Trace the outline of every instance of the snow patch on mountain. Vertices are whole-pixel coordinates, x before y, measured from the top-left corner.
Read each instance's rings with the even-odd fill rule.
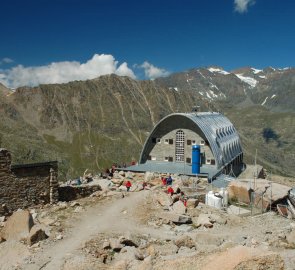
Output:
[[[208,90],[210,91],[199,91],[199,94],[204,97],[211,100],[213,99],[222,98],[226,98],[226,95],[225,94],[221,92],[217,94],[212,90]]]
[[[220,89],[214,84],[210,82],[210,86],[209,84],[210,88],[214,88],[218,90]]]
[[[199,70],[198,72],[205,80],[206,78]]]
[[[272,100],[275,96],[276,97],[275,93],[274,96],[273,94],[271,98]]]
[[[254,74],[258,74],[259,73],[263,71],[258,69],[252,68],[250,69],[252,70]]]
[[[248,84],[253,88],[255,87],[258,81],[253,78],[249,77],[242,76],[244,75],[242,74],[235,74],[240,80]]]
[[[211,90],[209,91],[212,96],[217,98],[219,96],[217,95]]]
[[[226,75],[230,74],[230,73],[221,69],[217,68],[211,68],[213,67],[207,69],[212,73],[216,72],[221,74]]]
[[[266,77],[267,76],[261,75],[259,75],[260,78],[265,79]]]
[[[208,92],[206,92],[206,96],[210,99],[212,99],[212,98]]]
[[[169,90],[174,90],[178,92],[179,91],[177,87],[169,87]]]
[[[283,68],[279,68],[280,71],[283,71],[291,69],[291,67],[287,67]]]
[[[265,99],[261,104],[263,106],[266,102],[268,98],[267,96]]]

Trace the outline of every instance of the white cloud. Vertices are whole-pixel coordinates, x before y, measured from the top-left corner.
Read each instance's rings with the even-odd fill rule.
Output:
[[[159,68],[150,63],[146,61],[141,65],[137,67],[139,67],[144,69],[145,76],[149,79],[154,79],[160,77],[168,76],[169,74],[169,72],[162,68]]]
[[[134,79],[136,78],[136,77],[133,72],[128,66],[126,62],[125,62],[121,64],[116,71],[116,74],[120,76],[128,76]]]
[[[6,57],[0,60],[0,65],[5,64],[9,64],[15,62],[10,58]]]
[[[128,66],[126,62],[125,62],[118,67],[118,63],[112,55],[99,54],[95,54],[92,58],[85,63],[74,61],[54,62],[45,66],[29,67],[25,67],[21,65],[16,66],[10,69],[0,71],[0,82],[11,88],[16,88],[22,86],[35,86],[41,84],[66,83],[67,82],[77,80],[83,80],[92,79],[102,75],[111,74],[113,73],[122,76],[128,76],[135,79],[136,77],[132,70]]]
[[[255,4],[255,0],[234,0],[235,11],[240,13],[244,13],[248,11],[248,7]]]

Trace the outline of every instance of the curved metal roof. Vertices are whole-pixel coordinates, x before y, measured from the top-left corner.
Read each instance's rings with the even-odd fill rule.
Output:
[[[242,154],[242,149],[239,137],[237,132],[233,125],[228,118],[223,115],[219,113],[213,112],[202,112],[198,113],[177,113],[171,114],[165,117],[161,120],[158,123],[153,129],[146,141],[143,148],[140,158],[140,163],[143,163],[144,154],[150,141],[150,139],[160,126],[162,126],[168,118],[172,118],[178,116],[186,118],[190,120],[199,127],[208,141],[215,159],[218,168],[222,167],[229,163],[239,155]]]

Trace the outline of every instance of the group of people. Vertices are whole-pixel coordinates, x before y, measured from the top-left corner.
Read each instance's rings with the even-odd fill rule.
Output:
[[[173,181],[173,180],[170,174],[169,175],[168,177],[163,177],[161,178],[162,182],[163,185],[166,186],[172,185]]]
[[[173,189],[172,184],[173,181],[171,175],[169,174],[168,178],[162,177],[162,183],[164,186],[168,186],[167,191],[168,194],[172,197],[174,195],[176,195],[176,199],[182,201],[185,207],[187,206],[187,198],[184,193],[185,192],[182,192],[178,186],[177,186],[176,190]]]

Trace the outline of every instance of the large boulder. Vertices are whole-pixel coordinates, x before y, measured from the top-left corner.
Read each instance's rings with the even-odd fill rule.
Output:
[[[127,246],[131,246],[138,247],[140,243],[139,239],[134,235],[130,233],[129,233],[125,234],[126,235],[120,237],[119,240],[122,245]]]
[[[197,208],[187,208],[187,214],[192,217],[197,217],[201,214],[199,213],[202,213],[202,210]]]
[[[8,219],[2,232],[2,237],[6,240],[15,240],[20,241],[18,240],[26,239],[29,234],[30,231],[34,224],[32,216],[29,211],[25,210],[19,210],[21,211],[14,212],[12,216]]]
[[[124,179],[125,173],[124,171],[118,171],[120,172],[115,172],[114,171],[113,178],[120,179]]]
[[[132,179],[133,179],[134,175],[134,173],[129,171],[127,172],[125,172],[125,178]]]
[[[147,182],[149,182],[155,178],[154,175],[154,173],[152,172],[146,172],[144,177],[144,181]]]
[[[213,225],[212,220],[211,220],[209,215],[207,214],[200,214],[198,218],[193,218],[193,221],[197,228],[198,227],[203,226],[207,228],[209,228],[213,227]]]
[[[123,178],[116,179],[118,178],[112,178],[111,182],[116,185],[119,186],[123,184],[124,180],[124,178],[122,179]]]
[[[38,225],[34,225],[30,231],[29,236],[27,238],[27,244],[31,246],[32,245],[40,241],[44,240],[48,237],[44,230],[39,226]]]
[[[147,182],[147,183],[156,188],[157,188],[162,185],[162,182],[160,178],[154,178],[154,179]]]
[[[120,253],[115,255],[115,259],[116,261],[120,260],[124,260],[127,261],[129,265],[133,264],[134,263],[134,259],[142,261],[144,259],[145,255],[139,250],[134,247],[130,246],[125,246],[127,247],[123,247]],[[117,269],[116,267],[115,269]],[[121,269],[120,267],[119,269]],[[132,269],[134,269],[133,267]],[[138,269],[137,267],[136,269]]]
[[[186,235],[184,235],[180,237],[175,240],[175,245],[179,248],[183,246],[186,247],[191,248],[195,246],[195,244],[193,240],[190,236]]]
[[[215,213],[211,213],[213,214],[210,214],[210,222],[212,223],[216,223],[221,225],[225,225],[227,223],[227,219],[221,215]]]
[[[169,206],[173,203],[172,202],[171,196],[163,192],[161,192],[157,194],[156,197],[157,202],[162,206]]]
[[[127,187],[125,185],[121,185],[118,189],[121,191],[127,192]]]
[[[171,221],[174,223],[179,224],[191,223],[192,221],[190,217],[185,215],[182,215],[171,212],[163,212],[158,215],[159,218]]]
[[[138,191],[140,191],[144,189],[143,186],[143,184],[141,183],[133,183],[130,189],[131,192]]]
[[[109,190],[109,189],[113,184],[110,180],[106,179],[101,179],[94,181],[99,184],[102,190]]]
[[[178,201],[174,203],[172,208],[174,213],[182,215],[186,213],[186,208],[183,203],[182,201]]]
[[[187,208],[194,208],[198,206],[199,201],[200,200],[191,198],[187,200]]]
[[[113,251],[118,252],[123,248],[123,245],[121,244],[119,239],[111,238],[110,240],[109,238],[110,247],[111,247]]]

